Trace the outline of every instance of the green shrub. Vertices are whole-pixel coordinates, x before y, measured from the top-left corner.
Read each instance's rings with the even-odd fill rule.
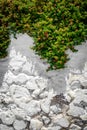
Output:
[[[50,65],[49,69],[56,69],[63,68],[65,64],[68,59],[66,54],[65,51],[69,48],[73,51],[77,51],[74,49],[74,45],[78,45],[87,38],[87,22],[86,24],[87,18],[87,1],[85,0],[84,1],[80,0],[39,0],[41,1],[35,0],[8,0],[0,0],[0,22],[1,26],[0,31],[0,57],[4,56],[6,54],[6,50],[9,44],[9,36],[12,32],[14,35],[21,32],[23,33],[27,33],[34,38],[35,42],[35,46],[33,48],[42,58],[46,58],[48,62]]]

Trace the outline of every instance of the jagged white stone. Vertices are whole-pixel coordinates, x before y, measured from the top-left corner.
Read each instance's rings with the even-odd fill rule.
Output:
[[[21,86],[17,85],[14,85],[14,84],[10,86],[10,92],[12,97],[14,101],[14,103],[15,103],[20,107],[24,105],[25,106],[31,99],[31,97],[29,91],[25,88]]]
[[[85,127],[84,128],[83,130],[87,130],[87,126]]]
[[[25,87],[30,90],[34,90],[38,89],[38,86],[35,80],[35,77],[33,76],[29,76],[28,82],[26,83]]]
[[[37,76],[38,75],[36,71],[35,70],[33,63],[29,60],[29,63],[28,61],[24,64],[22,68],[22,72],[28,74],[28,75],[32,75]]]
[[[56,94],[56,92],[54,92],[53,88],[49,90],[48,93],[48,99],[51,100]]]
[[[40,102],[36,100],[31,100],[29,103],[25,104],[24,104],[21,106],[20,107],[24,109],[30,117],[37,115],[41,110],[40,106]]]
[[[80,117],[83,121],[87,121],[87,111],[85,114],[80,116]]]
[[[43,89],[47,87],[48,80],[38,76],[36,79],[37,84],[40,89]]]
[[[17,119],[26,120],[27,120],[27,112],[24,110],[16,106],[11,106],[11,110]]]
[[[70,129],[71,130],[81,130],[81,127],[75,124],[71,124]]]
[[[40,98],[44,98],[48,97],[48,91],[45,91],[39,95]]]
[[[37,119],[31,119],[30,125],[29,129],[30,127],[30,130],[41,130],[41,129],[43,125],[43,123]]]
[[[41,130],[48,130],[48,128],[44,127],[42,127]]]
[[[51,121],[48,117],[44,116],[42,116],[42,119],[45,125],[48,125]]]
[[[32,93],[32,97],[36,98],[40,95],[41,91],[39,88],[37,89]]]
[[[27,124],[28,123],[26,123],[22,120],[15,120],[15,123],[14,121],[13,125],[15,129],[16,130],[22,130],[26,128]]]
[[[9,110],[7,111],[2,111],[0,114],[0,118],[4,124],[9,125],[13,124],[13,123],[15,119],[15,117],[13,113]]]
[[[55,117],[53,121],[53,123],[62,127],[67,128],[69,126],[69,122],[67,118],[62,115]]]
[[[6,125],[0,124],[0,130],[15,130],[11,127]]]
[[[26,57],[21,55],[20,52],[16,53],[16,51],[14,49],[13,47],[10,53],[10,57],[11,59],[9,65],[9,69],[13,70],[11,71],[19,72],[23,64],[26,63],[27,59],[26,61]]]
[[[48,129],[46,130],[61,130],[61,127],[59,126],[51,126],[53,127],[48,127]]]
[[[61,112],[61,108],[59,107],[58,109],[58,106],[54,105],[53,104],[50,108],[51,111],[55,114],[57,114]]]
[[[51,100],[47,98],[45,100],[44,98],[41,102],[41,107],[42,111],[48,114],[50,112],[50,108]]]
[[[14,84],[15,83],[19,85],[21,85],[27,82],[29,77],[27,75],[23,73],[22,73],[18,75],[17,75],[14,80]]]
[[[80,116],[85,114],[85,110],[83,108],[76,106],[74,106],[73,102],[72,104],[71,102],[70,107],[67,113],[69,114],[67,115],[70,115],[74,117],[80,117]]]
[[[9,70],[7,70],[9,71],[5,73],[7,74],[5,74],[3,82],[5,82],[9,85],[13,83],[15,78],[17,77]]]

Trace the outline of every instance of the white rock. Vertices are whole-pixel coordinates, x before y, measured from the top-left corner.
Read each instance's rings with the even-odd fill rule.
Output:
[[[40,102],[35,100],[32,100],[24,106],[21,107],[27,112],[29,116],[34,116],[38,114],[41,110],[40,106]]]
[[[19,51],[16,55],[16,53],[15,50],[13,50],[11,51],[12,55],[12,57],[10,53],[10,55],[11,59],[9,64],[9,68],[13,71],[15,72],[19,72],[23,65],[27,60],[26,57],[23,56],[22,58],[22,56]],[[14,53],[14,57],[13,55]]]
[[[65,128],[69,126],[69,121],[65,118],[60,118],[58,122],[57,122],[61,127],[65,127]]]
[[[0,92],[7,92],[9,88],[9,85],[4,81],[3,80],[2,87],[0,88]]]
[[[32,119],[30,123],[30,128],[29,126],[30,130],[41,130],[41,129],[43,125],[43,123],[37,119]]]
[[[28,61],[24,64],[22,68],[22,72],[28,74],[29,75],[33,75],[34,74],[33,71],[34,67],[31,61],[29,59],[29,63]]]
[[[15,118],[14,114],[9,110],[10,111],[4,111],[0,113],[0,118],[4,124],[9,125],[10,125],[14,122]]]
[[[81,127],[77,125],[73,124],[72,123],[69,130],[81,130]]]
[[[86,72],[87,70],[87,63],[86,61],[84,68],[82,72]]]
[[[49,124],[51,120],[47,117],[46,116],[42,116],[42,119],[45,125],[48,125]]]
[[[4,102],[7,104],[13,103],[13,99],[9,96],[6,95],[5,99],[4,97]]]
[[[85,127],[84,128],[83,130],[87,130],[87,126]]]
[[[15,129],[16,130],[22,130],[26,128],[27,124],[22,120],[15,120],[15,123],[14,121],[13,125]]]
[[[8,83],[6,84],[12,84],[13,83],[16,76],[9,70],[7,70],[9,71],[5,74],[4,79],[3,81]]]
[[[48,127],[48,129],[46,130],[61,130],[61,127],[59,126],[54,126],[52,127]]]
[[[42,130],[47,130],[49,129],[43,126],[41,129]]]
[[[75,69],[74,67],[74,69],[70,69],[70,72],[74,74],[81,74],[81,71],[79,69]]]
[[[67,92],[69,96],[73,99],[74,99],[76,95],[75,91],[71,90],[70,90]]]
[[[35,97],[39,96],[42,90],[40,90],[39,88],[37,89],[32,93],[32,97],[37,98]]]
[[[42,89],[46,88],[47,86],[48,80],[41,77],[37,77],[36,80],[37,83],[39,88]]]
[[[28,82],[26,83],[25,87],[30,90],[34,90],[38,89],[38,87],[35,81],[35,80],[34,76],[29,76]]]
[[[80,116],[81,119],[85,121],[87,121],[87,113],[85,113],[85,114]]]
[[[72,98],[66,93],[65,95],[64,95],[66,100],[69,102],[70,102]]]
[[[81,88],[81,84],[80,81],[73,81],[70,87],[70,89],[74,90],[78,88],[78,89]]]
[[[40,98],[44,98],[48,97],[48,93],[49,92],[45,91],[39,95]]]
[[[70,104],[70,107],[67,113],[69,114],[67,115],[70,115],[74,117],[78,117],[85,114],[85,110],[83,108],[76,106],[75,106],[72,104]]]
[[[51,100],[50,101],[47,97],[46,99],[43,99],[41,103],[41,107],[42,111],[48,114],[50,112],[50,108]]]
[[[61,114],[60,117],[58,114],[58,116],[54,118],[53,123],[59,126],[66,128],[69,126],[69,122],[65,116],[64,118]]]
[[[53,111],[50,110],[49,115],[50,118],[52,118],[55,114],[54,115]]]
[[[50,100],[57,94],[55,94],[53,89],[50,89],[48,93],[48,97]]]
[[[21,85],[28,81],[29,77],[25,74],[22,73],[20,74],[19,75],[15,77],[14,82],[15,83],[19,85]]]
[[[59,108],[55,105],[52,105],[50,108],[51,111],[55,114],[57,114],[61,112],[61,108]]]
[[[11,106],[11,110],[14,114],[17,119],[21,119],[25,120],[27,116],[26,110],[25,112],[23,109],[16,107]]]
[[[85,71],[85,73],[84,71],[82,75],[86,78],[87,78],[87,71]]]
[[[15,103],[21,107],[23,105],[27,104],[31,99],[31,97],[29,91],[25,88],[21,86],[15,85],[14,84],[10,86],[10,92],[13,99]]]
[[[0,130],[15,130],[11,127],[6,125],[0,124]]]
[[[12,59],[9,64],[9,68],[12,72],[16,73],[15,72],[17,73],[20,72],[21,69],[23,64],[23,61],[17,61],[14,59]]]

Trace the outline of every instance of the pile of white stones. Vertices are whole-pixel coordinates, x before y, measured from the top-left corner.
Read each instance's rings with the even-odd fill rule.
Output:
[[[48,81],[49,80],[42,77],[40,77],[35,69],[34,62],[33,64],[31,60],[27,60],[27,58],[19,53],[17,53],[13,48],[10,53],[10,57],[11,59],[8,68],[8,72],[6,72],[3,82],[2,86],[0,89],[0,130],[87,130],[87,63],[86,63],[83,71],[81,72],[76,70],[70,73],[68,78],[67,76],[66,81],[67,85],[66,87],[67,89],[65,94],[63,96],[62,94],[58,95],[53,91],[53,89],[48,90],[47,87]]]

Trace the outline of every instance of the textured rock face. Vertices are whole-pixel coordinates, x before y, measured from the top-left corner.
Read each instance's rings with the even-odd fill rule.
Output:
[[[71,130],[81,130],[81,127],[77,126],[79,125],[71,124],[70,129]]]
[[[15,120],[15,123],[14,121],[13,125],[15,129],[16,130],[21,130],[25,129],[27,124],[23,121],[19,120]]]
[[[4,124],[8,125],[12,125],[15,119],[15,118],[14,114],[10,111],[4,111],[0,113],[0,118],[3,123]]]
[[[67,128],[69,125],[69,121],[64,117],[59,117],[61,118],[56,118],[54,121],[55,124],[57,124],[62,127]]]
[[[8,70],[5,75],[4,78],[2,86],[0,89],[0,130],[52,130],[61,130],[65,129],[70,130],[82,130],[80,129],[86,130],[87,128],[87,62],[82,72],[74,70],[69,74],[68,78],[66,78],[67,89],[65,95],[59,94],[61,95],[57,95],[53,90],[54,89],[49,89],[47,88],[48,84],[48,79],[39,76],[38,73],[35,68],[34,65],[30,59],[29,60],[24,56],[22,56],[19,52],[17,53],[13,48],[10,53],[10,57],[11,59],[8,68]]]
[[[0,124],[0,130],[15,130],[13,128],[2,124]]]
[[[42,128],[43,124],[42,122],[37,119],[32,119],[30,123],[30,127],[28,127],[32,130],[40,130]]]

